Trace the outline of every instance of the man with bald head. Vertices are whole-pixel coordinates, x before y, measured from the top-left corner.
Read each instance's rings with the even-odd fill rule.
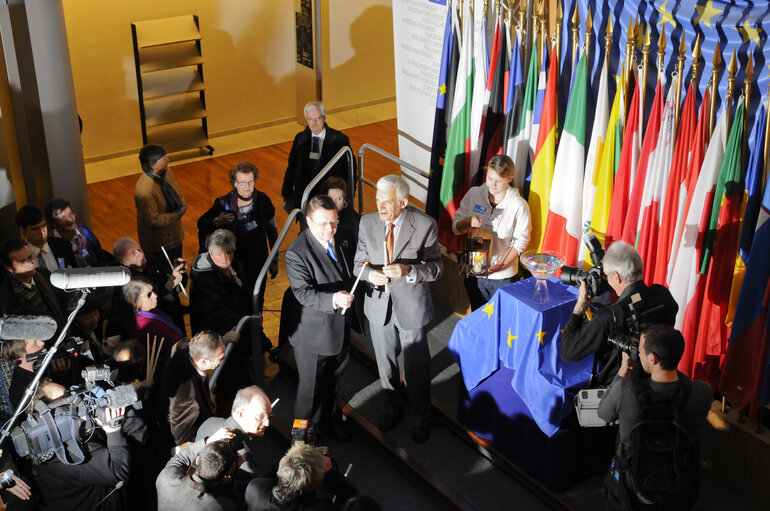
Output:
[[[271,453],[269,443],[261,440],[270,424],[272,409],[269,398],[259,386],[250,386],[240,389],[237,393],[232,405],[231,414],[228,418],[216,417],[210,417],[199,427],[196,437],[197,441],[212,435],[221,428],[226,428],[236,434],[235,442],[238,443],[238,453],[244,457],[245,461],[239,469],[247,479],[272,473],[271,468],[280,458],[282,453],[278,451]]]

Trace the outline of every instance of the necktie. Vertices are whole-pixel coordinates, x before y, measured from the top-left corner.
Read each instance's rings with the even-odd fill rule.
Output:
[[[315,153],[318,156],[311,160],[313,172],[316,173],[320,170],[320,136],[313,136],[313,139],[311,153]]]
[[[392,264],[393,260],[394,250],[394,231],[395,223],[388,223],[386,237],[385,241],[386,241],[387,258],[388,264]]]
[[[315,153],[320,153],[320,137],[318,136],[313,136],[312,150],[311,151]]]
[[[334,250],[334,248],[332,242],[329,242],[327,248],[327,253],[332,260],[336,263],[338,260],[337,256]]]

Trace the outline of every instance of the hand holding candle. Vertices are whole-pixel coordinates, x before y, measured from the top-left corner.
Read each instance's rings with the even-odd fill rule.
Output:
[[[350,294],[354,294],[358,284],[361,279],[364,269],[365,268],[370,264],[369,261],[364,261],[363,265],[352,288],[350,292]],[[347,307],[342,310],[341,314],[344,316],[347,309]]]

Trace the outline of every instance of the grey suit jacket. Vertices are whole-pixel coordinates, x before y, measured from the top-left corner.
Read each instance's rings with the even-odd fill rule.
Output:
[[[289,334],[289,340],[295,349],[303,349],[319,355],[332,356],[339,354],[342,349],[346,328],[346,316],[341,315],[341,309],[333,309],[333,295],[338,291],[351,289],[353,282],[351,271],[352,267],[355,241],[345,232],[338,231],[335,237],[336,252],[339,261],[335,264],[308,229],[304,229],[286,251],[286,269],[292,291],[297,301],[301,306],[295,313],[296,329]]]
[[[358,275],[365,261],[370,261],[370,265],[363,270],[361,286],[368,283],[369,287],[363,311],[373,327],[385,324],[387,318],[388,300],[392,297],[394,313],[398,319],[400,325],[408,329],[415,329],[427,325],[434,317],[433,305],[428,283],[438,279],[442,272],[442,260],[437,238],[437,227],[434,219],[412,208],[408,208],[402,213],[404,219],[394,246],[394,262],[409,265],[414,269],[416,282],[408,282],[406,277],[392,280],[389,286],[391,292],[387,294],[369,284],[368,277],[373,269],[381,269],[385,258],[384,250],[385,224],[376,213],[366,215],[361,219],[355,261],[354,273]]]

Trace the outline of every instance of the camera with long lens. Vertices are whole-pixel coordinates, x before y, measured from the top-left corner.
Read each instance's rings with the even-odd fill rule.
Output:
[[[632,361],[639,362],[639,347],[641,332],[649,325],[645,320],[647,315],[663,307],[662,303],[653,307],[648,307],[643,303],[640,294],[633,294],[630,301],[620,301],[608,307],[612,315],[614,328],[613,332],[608,339],[608,343],[620,351],[629,355]]]
[[[600,242],[593,233],[589,233],[584,238],[584,242],[588,249],[590,254],[590,258],[593,265],[589,270],[584,271],[572,266],[562,266],[560,278],[563,283],[568,285],[579,286],[581,281],[585,281],[586,284],[587,296],[590,299],[600,295],[611,289],[602,270],[602,262],[605,252]]]
[[[16,484],[14,478],[13,480],[14,472],[11,468],[0,473],[0,491],[3,491],[14,486]]]
[[[32,463],[37,465],[56,457],[64,464],[80,464],[84,459],[82,444],[91,434],[96,427],[95,418],[99,418],[103,425],[110,427],[117,427],[123,422],[123,416],[107,421],[107,410],[133,407],[140,410],[142,406],[133,385],[112,386],[113,372],[106,366],[89,366],[81,372],[85,384],[70,389],[69,394],[49,404],[38,401],[29,413],[26,420],[10,432],[15,449],[20,456],[31,459]]]

